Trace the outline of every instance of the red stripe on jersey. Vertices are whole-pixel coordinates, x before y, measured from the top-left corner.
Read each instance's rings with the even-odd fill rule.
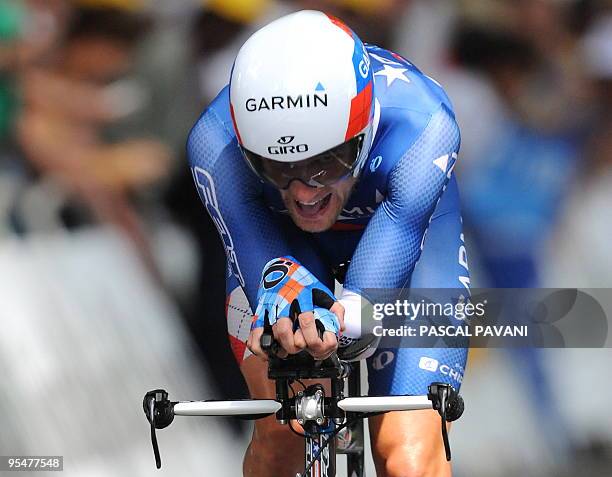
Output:
[[[346,223],[336,222],[336,223],[332,225],[331,230],[338,231],[356,231],[365,229],[366,225],[362,224],[356,224]]]
[[[403,62],[408,63],[409,63],[405,58],[398,54],[394,52],[390,52],[393,57]]]
[[[345,136],[345,140],[351,139],[366,127],[370,119],[372,100],[372,82],[369,82],[365,88],[352,99],[348,124]]]
[[[331,14],[325,13],[332,23],[343,30],[344,31],[353,39],[353,33],[351,29],[344,23],[339,19]]]
[[[235,130],[238,141],[238,142],[241,146],[243,144],[238,129],[235,119],[235,118],[233,106],[230,102],[230,110],[232,122]]]
[[[238,364],[241,365],[243,361],[246,348],[246,343],[243,342],[231,335],[229,335],[230,345],[235,358]]]

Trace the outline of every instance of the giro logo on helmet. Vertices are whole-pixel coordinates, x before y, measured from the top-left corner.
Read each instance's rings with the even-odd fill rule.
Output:
[[[263,98],[259,99],[253,98],[247,98],[245,105],[247,111],[251,112],[265,110],[308,108],[328,107],[328,97],[327,93],[320,94],[316,93],[314,94],[310,94],[295,96],[273,96],[269,98]]]
[[[289,154],[296,153],[307,152],[309,148],[307,144],[292,145],[286,146],[294,140],[294,136],[284,136],[276,141],[282,146],[268,146],[268,154]]]

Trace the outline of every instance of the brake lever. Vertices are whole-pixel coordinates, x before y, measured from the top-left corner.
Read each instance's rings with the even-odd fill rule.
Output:
[[[143,409],[151,427],[151,440],[155,458],[157,470],[161,468],[161,460],[156,433],[156,429],[162,429],[170,425],[174,419],[173,404],[168,398],[168,393],[164,390],[159,389],[147,392],[143,400]]]
[[[447,423],[459,419],[463,413],[464,409],[464,402],[462,397],[456,392],[452,386],[446,383],[435,382],[428,386],[428,398],[432,403],[432,408],[438,412],[441,418],[441,429],[447,462],[451,460],[451,450],[448,436]]]

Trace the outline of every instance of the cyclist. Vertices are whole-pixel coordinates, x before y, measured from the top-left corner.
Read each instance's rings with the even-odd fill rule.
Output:
[[[236,57],[229,84],[201,115],[188,138],[188,153],[198,193],[221,234],[227,256],[227,316],[230,342],[253,398],[275,398],[273,383],[267,379],[267,365],[259,341],[266,318],[283,349],[290,354],[306,349],[317,358],[323,358],[338,347],[338,335],[360,338],[360,299],[372,288],[467,288],[469,282],[456,183],[452,171],[461,142],[452,107],[441,86],[399,55],[373,45],[366,45],[341,21],[318,11],[303,11],[280,18],[259,30],[247,40]],[[379,476],[450,476],[439,432],[439,418],[434,411],[392,412],[369,420],[374,461]],[[445,381],[459,389],[467,354],[465,349],[397,349],[378,349],[367,358],[370,395],[425,394],[431,381]],[[243,464],[245,476],[294,475],[302,466],[303,442],[271,417],[258,421]],[[333,298],[333,270],[350,261],[339,300]],[[293,312],[299,313],[297,330],[289,318]],[[317,332],[317,320],[325,327],[322,339]]]

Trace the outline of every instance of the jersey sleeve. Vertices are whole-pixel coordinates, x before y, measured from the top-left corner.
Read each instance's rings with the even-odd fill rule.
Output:
[[[444,104],[431,116],[421,135],[404,151],[384,150],[383,155],[398,154],[402,156],[389,172],[387,179],[387,193],[368,225],[353,255],[346,278],[345,289],[366,296],[365,288],[403,288],[407,286],[420,255],[425,234],[433,213],[450,179],[460,144],[460,132],[453,115]]]
[[[257,292],[262,269],[267,262],[273,258],[292,254],[288,244],[281,231],[281,226],[263,202],[262,184],[243,159],[234,135],[215,108],[214,102],[202,115],[191,131],[187,143],[187,153],[195,184],[201,200],[216,226],[224,245],[228,263],[228,274],[233,274],[243,288],[253,310],[257,304]]]

